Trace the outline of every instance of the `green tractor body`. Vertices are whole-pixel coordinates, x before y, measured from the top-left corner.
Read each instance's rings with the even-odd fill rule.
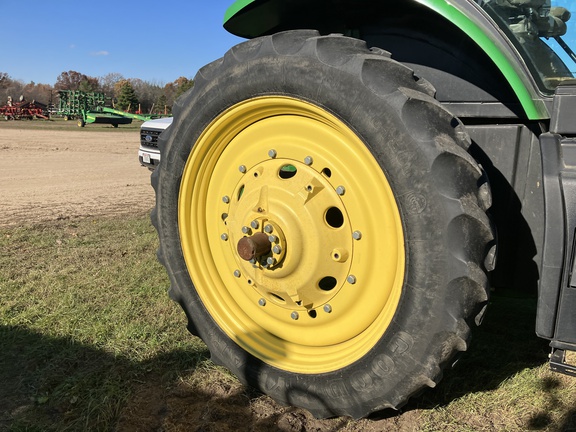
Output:
[[[306,408],[319,417],[346,415],[358,418],[383,408],[398,408],[425,387],[434,387],[458,353],[467,349],[471,328],[481,322],[488,300],[489,287],[515,287],[539,293],[535,333],[550,341],[552,369],[576,376],[576,367],[565,362],[565,351],[576,351],[576,94],[574,37],[568,8],[541,0],[444,1],[306,0],[239,0],[227,10],[224,26],[229,32],[249,39],[198,72],[195,87],[178,101],[173,125],[160,137],[161,165],[151,176],[158,203],[152,217],[160,238],[159,256],[171,279],[170,296],[182,305],[189,319],[189,330],[206,341],[214,361],[229,368],[244,381],[284,403]]]

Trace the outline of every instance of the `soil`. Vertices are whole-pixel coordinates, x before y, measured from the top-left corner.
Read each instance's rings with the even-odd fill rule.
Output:
[[[35,224],[56,220],[131,214],[148,211],[154,206],[154,193],[150,183],[150,172],[137,162],[138,130],[135,126],[128,130],[104,128],[88,125],[85,130],[68,127],[56,129],[32,126],[20,127],[11,122],[0,122],[0,155],[2,160],[0,206],[2,210],[1,227]],[[117,431],[281,431],[288,432],[305,431],[326,432],[331,431],[370,432],[390,430],[399,431],[416,431],[421,411],[414,407],[402,413],[392,411],[384,412],[373,418],[355,421],[345,417],[321,420],[316,419],[305,410],[280,406],[271,399],[235,383],[207,380],[201,385],[168,382],[157,376],[149,376],[135,388],[125,406],[121,408]]]
[[[16,128],[6,122],[0,122],[0,154],[1,158],[0,181],[2,192],[0,196],[0,206],[2,210],[1,227],[60,219],[68,219],[98,215],[118,215],[148,210],[154,205],[154,193],[150,183],[150,172],[139,164],[137,154],[139,139],[137,128],[128,131],[86,130],[60,130]]]

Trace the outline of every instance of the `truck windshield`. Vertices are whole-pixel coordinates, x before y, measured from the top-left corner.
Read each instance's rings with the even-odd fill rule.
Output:
[[[576,22],[570,21],[571,15],[576,13],[576,0],[557,0],[552,3],[548,0],[479,0],[480,4],[498,24],[513,42],[535,77],[542,90],[547,93],[552,92],[558,85],[567,80],[573,79],[576,74],[576,56],[573,50],[576,46]]]

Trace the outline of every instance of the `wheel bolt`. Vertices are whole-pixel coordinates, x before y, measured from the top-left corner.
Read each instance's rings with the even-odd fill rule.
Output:
[[[273,248],[273,252],[276,254],[280,254],[282,251],[282,247],[281,249],[280,245],[275,245]]]
[[[270,266],[274,266],[272,265],[276,264],[276,259],[273,257],[268,257],[266,261],[266,263]]]
[[[273,232],[273,226],[269,224],[264,227],[264,231],[269,234]]]
[[[225,233],[224,232],[221,236],[221,238],[223,241],[227,241],[228,239],[228,235]]]
[[[299,316],[298,312],[295,311],[291,313],[291,318],[294,320],[298,320]]]
[[[307,156],[306,158],[305,156],[304,163],[307,165],[311,165],[313,162],[313,158],[311,156]]]
[[[251,232],[251,228],[247,226],[243,226],[242,229],[242,233],[245,234],[250,234]]]
[[[239,171],[242,173],[246,173],[247,169],[245,165],[240,165],[239,167]]]
[[[356,277],[353,275],[349,275],[347,278],[347,282],[351,284],[355,284],[356,282]]]
[[[344,186],[338,186],[336,190],[337,194],[341,196],[345,194],[345,190]]]
[[[268,152],[269,157],[274,158],[276,158],[277,154],[276,150],[272,149]]]
[[[264,298],[260,298],[258,302],[259,305],[261,306],[265,306],[266,304],[266,300]]]
[[[235,270],[233,274],[235,274],[233,275],[238,278],[242,275],[241,274],[240,270]]]
[[[326,313],[330,313],[332,312],[332,308],[330,304],[325,304],[327,305],[324,305],[323,309]]]
[[[354,231],[353,234],[353,239],[356,240],[360,240],[362,237],[362,233],[359,231]]]
[[[228,196],[224,196],[223,198],[222,196],[222,201],[227,204],[228,203],[230,202],[230,198]]]
[[[269,234],[268,239],[270,243],[274,243],[278,241],[278,237],[274,235],[270,235]]]
[[[250,225],[254,229],[258,229],[259,225],[259,222],[257,220],[253,220]]]

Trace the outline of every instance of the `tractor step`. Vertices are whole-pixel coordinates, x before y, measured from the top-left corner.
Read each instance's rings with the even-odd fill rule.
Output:
[[[572,365],[566,363],[566,351],[562,349],[553,348],[550,357],[550,367],[553,371],[576,377],[576,366]]]

